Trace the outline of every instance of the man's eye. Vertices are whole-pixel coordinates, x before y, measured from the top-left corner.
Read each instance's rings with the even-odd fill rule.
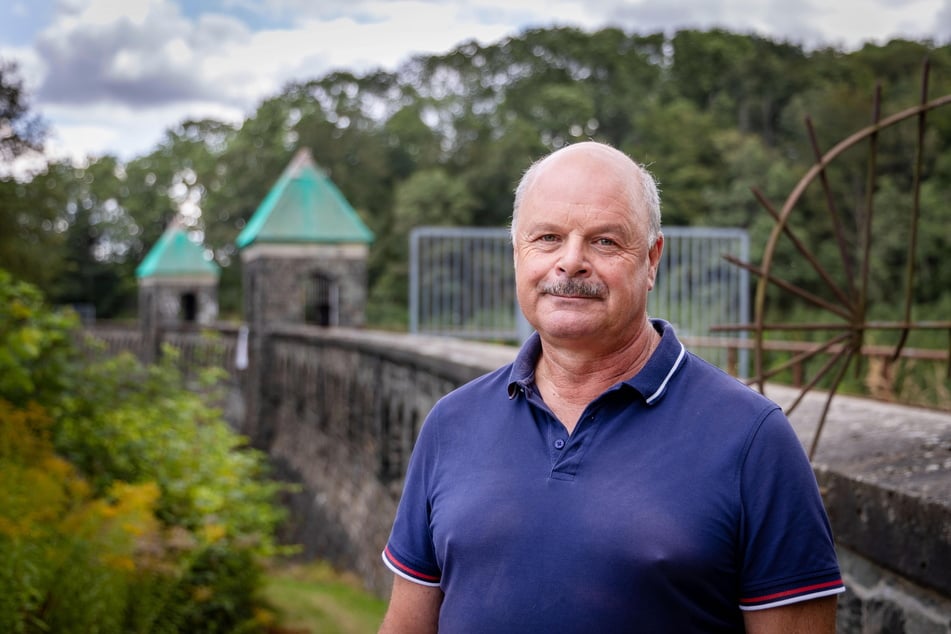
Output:
[[[608,238],[599,238],[596,243],[600,246],[615,246],[616,242],[612,239]]]
[[[557,240],[557,236],[553,234],[547,234],[540,236],[540,240],[544,242],[553,242]]]

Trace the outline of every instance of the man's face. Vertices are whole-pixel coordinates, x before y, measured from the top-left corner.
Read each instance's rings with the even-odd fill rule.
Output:
[[[557,156],[545,164],[523,199],[514,232],[514,251],[518,300],[527,319],[545,339],[571,345],[610,347],[636,332],[643,324],[646,314],[647,293],[653,286],[662,247],[662,238],[649,250],[647,240],[647,212],[643,209],[631,210],[627,188],[636,186],[630,177],[624,178],[621,166],[603,157],[577,152],[567,156]]]

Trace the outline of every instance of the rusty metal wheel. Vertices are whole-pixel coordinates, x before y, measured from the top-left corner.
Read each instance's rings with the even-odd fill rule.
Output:
[[[910,332],[921,329],[951,330],[951,322],[912,321],[918,245],[927,112],[951,104],[951,94],[931,100],[927,98],[930,66],[926,61],[923,67],[920,104],[881,119],[881,87],[875,89],[872,122],[822,153],[811,120],[805,120],[816,161],[777,210],[759,191],[753,190],[758,200],[775,221],[758,266],[725,255],[729,261],[757,275],[753,323],[718,326],[719,331],[745,331],[753,333],[754,373],[750,381],[763,391],[768,380],[812,360],[822,361],[817,370],[800,385],[798,396],[786,412],[791,413],[809,392],[821,386],[827,393],[808,453],[813,458],[832,400],[849,368],[856,367],[868,349],[868,332],[876,330],[897,332],[897,343],[891,344],[891,361],[901,356]],[[910,182],[910,204],[905,255],[903,300],[890,307],[896,318],[885,321],[872,321],[869,316],[869,275],[871,262],[876,253],[873,220],[875,213],[880,135],[883,130],[905,123],[916,126]],[[867,143],[865,181],[860,200],[854,202],[854,230],[850,234],[829,176],[829,168],[848,150]],[[824,221],[829,223],[839,260],[833,267],[816,255],[817,244],[809,244],[800,236],[803,222],[816,222],[816,217],[805,219],[798,214],[807,189],[814,185],[821,187],[825,210]],[[765,367],[769,351],[776,338],[808,331],[811,341],[779,365]],[[828,313],[829,320],[792,321],[770,321],[771,308],[781,298],[784,303],[796,302],[809,307],[811,314]],[[795,256],[815,282],[808,287],[787,279],[776,260],[781,247]]]

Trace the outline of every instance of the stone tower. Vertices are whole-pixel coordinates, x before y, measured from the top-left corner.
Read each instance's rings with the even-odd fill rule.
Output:
[[[217,319],[218,311],[217,295],[220,268],[207,254],[206,248],[189,238],[186,229],[177,221],[173,221],[147,254],[136,269],[139,292],[139,313],[145,353],[149,361],[155,357],[159,331],[163,329],[178,329],[192,325],[210,324]]]
[[[307,323],[324,326],[360,327],[364,325],[367,290],[366,269],[368,251],[373,235],[335,185],[315,164],[308,150],[302,149],[296,154],[262,202],[236,240],[242,262],[243,278],[244,314],[252,333],[270,323]]]
[[[245,416],[242,431],[260,449],[268,450],[273,429],[267,423],[274,404],[270,395],[277,393],[277,387],[271,384],[269,351],[265,344],[269,328],[278,324],[312,324],[322,326],[360,327],[364,325],[367,292],[366,271],[369,246],[374,236],[333,183],[314,163],[309,151],[302,149],[294,157],[259,206],[236,240],[242,263],[242,281],[247,357]]]

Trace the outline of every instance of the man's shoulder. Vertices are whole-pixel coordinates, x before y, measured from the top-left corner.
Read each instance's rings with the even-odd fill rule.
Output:
[[[508,364],[495,370],[482,375],[457,387],[446,394],[438,401],[437,408],[456,407],[470,407],[474,405],[483,405],[489,402],[496,402],[509,401],[507,392],[512,370],[512,364]]]
[[[705,411],[728,411],[736,418],[744,414],[758,419],[771,410],[780,409],[777,404],[747,384],[741,379],[730,374],[693,353],[688,353],[684,366],[672,382],[671,388],[674,392],[674,400],[689,402],[703,402]]]

